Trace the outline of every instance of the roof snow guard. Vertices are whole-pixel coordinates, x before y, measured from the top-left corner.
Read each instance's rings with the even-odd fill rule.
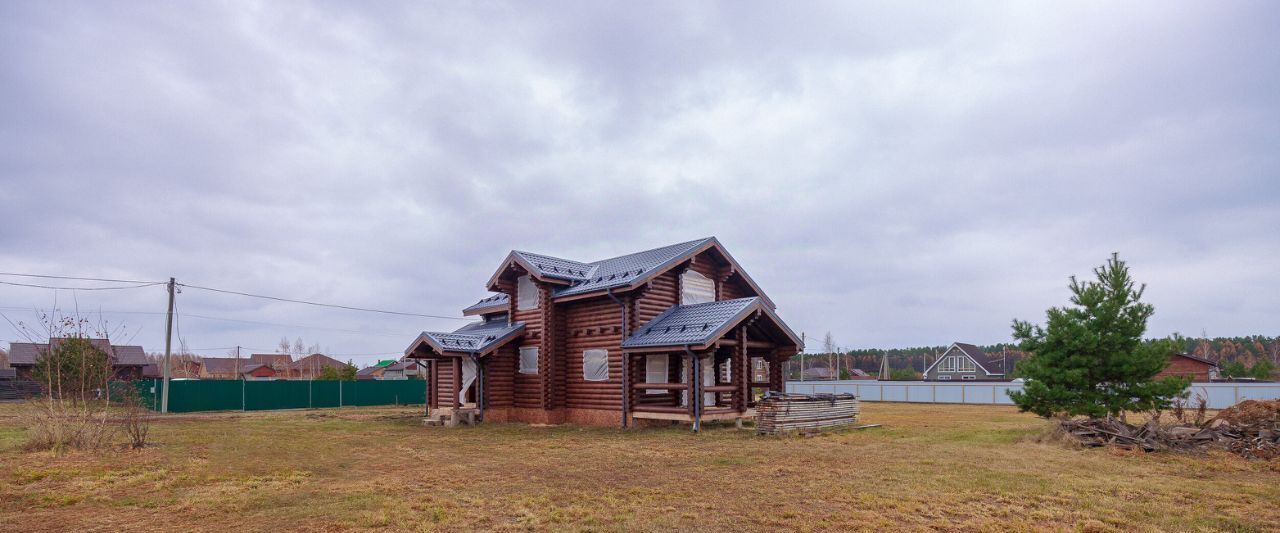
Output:
[[[737,325],[754,313],[761,313],[769,319],[789,342],[802,350],[801,341],[759,296],[730,300],[674,306],[641,327],[621,345],[624,350],[639,350],[651,348],[692,346],[702,350],[721,338]]]
[[[467,354],[481,356],[486,355],[509,342],[523,335],[525,323],[519,322],[509,325],[504,322],[475,322],[450,333],[436,332],[422,332],[405,351],[406,357],[427,357],[434,354],[439,355],[460,355]]]
[[[476,303],[463,309],[463,316],[470,316],[496,312],[506,311],[509,306],[510,300],[508,295],[504,293],[498,293],[482,299]]]

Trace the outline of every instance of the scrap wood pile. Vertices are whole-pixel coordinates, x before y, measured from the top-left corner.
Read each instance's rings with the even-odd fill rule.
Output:
[[[756,404],[756,426],[758,434],[775,434],[789,432],[811,433],[824,429],[853,425],[856,421],[859,410],[857,397],[852,394],[803,394],[770,392]]]
[[[1152,451],[1163,450],[1203,450],[1211,448],[1224,449],[1248,458],[1268,459],[1280,457],[1280,400],[1262,401],[1248,400],[1222,411],[1204,425],[1184,424],[1161,424],[1158,416],[1138,427],[1113,418],[1095,418],[1063,421],[1062,428],[1086,446],[1114,446]]]

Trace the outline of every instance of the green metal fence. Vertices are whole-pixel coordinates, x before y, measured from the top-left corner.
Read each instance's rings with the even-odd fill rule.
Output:
[[[170,382],[169,412],[186,412],[240,410],[249,411],[262,410],[391,405],[424,405],[426,396],[426,382],[422,380],[320,381],[251,381],[229,380],[185,380]],[[159,411],[163,384],[161,380],[134,381],[144,401],[155,410]]]

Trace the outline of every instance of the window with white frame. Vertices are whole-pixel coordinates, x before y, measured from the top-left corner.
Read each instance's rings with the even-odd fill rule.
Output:
[[[517,310],[523,310],[536,309],[538,305],[538,301],[539,297],[537,288],[530,276],[526,275],[518,278],[517,283]]]
[[[538,374],[538,366],[539,350],[537,346],[527,346],[519,348],[519,372],[523,374]]]
[[[963,375],[961,379],[964,380],[976,380],[976,376],[971,374],[967,375]]]
[[[973,361],[967,357],[956,355],[944,357],[938,366],[938,372],[974,372],[976,367]]]
[[[936,378],[939,380],[951,380],[951,376],[949,375],[940,375]]]
[[[645,383],[667,383],[669,379],[669,356],[666,354],[650,354],[646,356],[646,363],[645,370],[646,372]],[[670,391],[658,389],[646,389],[646,394],[664,394]]]
[[[687,269],[681,276],[681,284],[682,288],[681,303],[683,305],[711,302],[715,301],[715,286],[712,280],[691,269]]]
[[[583,379],[587,381],[606,381],[608,378],[609,363],[608,358],[608,351],[604,349],[590,349],[583,352]]]

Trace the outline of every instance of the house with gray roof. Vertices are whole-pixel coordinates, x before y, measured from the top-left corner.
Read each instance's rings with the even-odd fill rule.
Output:
[[[143,367],[151,362],[141,346],[129,345],[114,345],[106,338],[91,338],[87,340],[91,345],[110,359],[114,372],[113,379],[128,380],[141,379]],[[52,338],[46,343],[11,342],[8,355],[9,365],[15,372],[17,379],[31,379],[34,368],[41,355],[57,348],[61,343],[66,342],[68,338]]]
[[[436,417],[455,420],[465,411],[467,419],[625,426],[644,420],[682,421],[698,426],[703,420],[731,420],[753,416],[754,401],[766,390],[783,390],[782,364],[802,349],[800,338],[780,317],[774,302],[716,238],[709,237],[594,261],[584,261],[518,250],[507,253],[484,285],[491,293],[461,311],[464,316],[477,316],[477,321],[452,331],[423,331],[405,350],[405,359],[420,361],[426,374],[429,407]]]
[[[1005,359],[998,357],[991,357],[978,347],[972,344],[955,342],[925,370],[923,379],[927,381],[1006,381]]]

